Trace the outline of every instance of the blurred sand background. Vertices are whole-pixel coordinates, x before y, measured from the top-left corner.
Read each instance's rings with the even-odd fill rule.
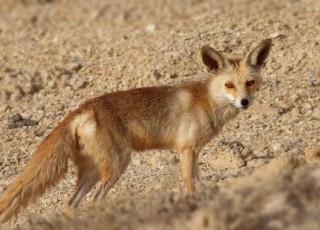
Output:
[[[203,150],[200,159],[201,173],[206,186],[192,199],[186,199],[182,193],[179,172],[179,161],[176,153],[168,151],[150,151],[142,153],[134,153],[132,164],[101,205],[97,207],[90,207],[90,195],[81,205],[78,218],[65,220],[60,211],[75,185],[75,170],[71,165],[66,178],[37,202],[24,211],[15,219],[0,227],[6,229],[220,229],[320,229],[320,168],[318,163],[320,156],[320,3],[316,0],[296,0],[260,1],[238,0],[223,1],[213,0],[173,0],[112,0],[107,1],[63,0],[0,0],[0,187],[1,194],[13,179],[19,174],[39,143],[65,115],[87,99],[109,92],[137,87],[173,84],[201,75],[205,72],[199,53],[201,46],[209,45],[225,53],[244,54],[254,45],[266,38],[273,39],[273,47],[263,74],[264,82],[252,106],[224,128],[223,132]]]

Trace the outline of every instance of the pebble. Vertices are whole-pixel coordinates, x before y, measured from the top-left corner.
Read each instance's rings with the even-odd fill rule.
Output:
[[[234,155],[231,151],[220,151],[219,153],[215,154],[211,157],[209,158],[207,163],[209,163],[211,167],[218,170],[233,169],[238,168],[243,166],[245,162],[238,156]]]
[[[132,164],[135,166],[141,166],[142,162],[142,161],[141,157],[139,157],[135,156],[132,160]]]
[[[74,72],[78,72],[82,67],[83,66],[79,63],[72,63],[71,66],[71,70],[76,71]]]
[[[305,153],[306,159],[310,162],[320,162],[320,147],[312,146],[307,146],[309,147],[305,148]]]
[[[9,106],[7,105],[1,105],[0,108],[0,113],[5,113],[9,108]]]
[[[298,107],[297,109],[296,107],[291,110],[291,115],[295,116],[299,116],[300,113]]]
[[[27,119],[23,118],[21,114],[19,113],[17,113],[8,118],[8,122],[7,127],[9,129],[19,128],[25,126],[34,126],[38,124],[38,121],[33,120],[31,119]]]
[[[276,143],[272,145],[273,151],[277,152],[281,150],[282,148],[282,144],[280,143]]]
[[[148,24],[145,28],[145,31],[151,33],[155,31],[156,29],[156,25],[151,23],[152,24]]]
[[[158,70],[154,70],[153,73],[154,78],[157,80],[159,80],[162,76]]]
[[[304,106],[305,109],[308,110],[312,108],[311,104],[310,103],[306,103]]]
[[[318,107],[314,109],[312,113],[312,117],[315,119],[320,120],[320,107],[319,109]]]
[[[279,32],[273,32],[275,33],[271,33],[268,37],[271,39],[281,38],[285,37],[285,35]]]

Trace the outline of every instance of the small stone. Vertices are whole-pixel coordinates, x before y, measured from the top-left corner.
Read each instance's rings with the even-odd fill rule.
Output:
[[[7,105],[1,105],[0,108],[0,113],[5,113],[9,108],[9,106]]]
[[[178,77],[179,76],[175,73],[173,73],[168,76],[173,79]]]
[[[304,108],[307,110],[311,109],[312,107],[309,103],[305,103]]]
[[[312,112],[313,111],[309,110],[305,112],[305,115],[308,116],[312,114]]]
[[[251,116],[250,120],[254,121],[258,121],[260,117],[260,115],[258,114],[253,115]]]
[[[30,119],[24,119],[21,114],[17,113],[15,114],[9,118],[8,119],[8,126],[7,124],[8,129],[19,128],[19,127],[28,126],[33,126],[38,125],[38,121],[37,121]]]
[[[291,115],[295,116],[299,116],[300,113],[298,108],[293,108],[291,111]]]
[[[135,166],[141,166],[142,162],[141,158],[139,157],[137,157],[132,160],[132,164]]]
[[[73,88],[77,90],[77,89],[81,89],[86,88],[89,84],[89,82],[85,80],[80,79],[74,84]]]
[[[278,32],[273,32],[275,33],[272,33],[268,36],[270,39],[283,38],[285,37],[285,35]]]
[[[34,24],[35,23],[38,21],[38,17],[35,15],[33,15],[32,17],[31,15],[30,22]]]
[[[162,77],[158,70],[154,70],[153,73],[154,78],[157,80],[158,80]]]
[[[320,86],[320,79],[315,79],[310,81],[310,85],[313,87],[317,87]]]
[[[169,165],[177,165],[179,163],[179,159],[175,156],[172,157],[172,158],[168,160]]]
[[[71,70],[74,70],[72,71],[78,72],[82,67],[83,66],[79,63],[73,63],[71,66]]]
[[[319,162],[320,160],[320,148],[318,147],[313,146],[309,146],[305,149],[304,153],[305,152],[306,159],[310,162]]]
[[[232,153],[234,152],[231,151],[221,151],[218,153],[213,155],[213,156],[208,162],[212,168],[214,168],[218,170],[233,169],[241,167],[245,164],[245,161],[243,160],[238,156]]]
[[[315,108],[312,113],[312,117],[315,119],[320,120],[320,108]]]
[[[272,145],[273,151],[278,152],[276,151],[280,151],[282,148],[282,147],[281,143],[276,143]]]
[[[37,137],[42,137],[43,136],[45,132],[42,130],[36,130],[35,132],[34,130],[34,135]]]
[[[23,119],[22,115],[19,113],[17,113],[13,115],[10,119],[14,122],[22,121]]]
[[[71,74],[67,73],[64,73],[60,75],[60,79],[64,81],[69,81],[71,78]]]
[[[154,24],[150,23],[152,24],[147,25],[145,29],[145,31],[151,33],[155,31],[156,29],[156,28],[155,24]]]
[[[296,94],[293,94],[291,97],[293,101],[298,101],[300,98],[300,96]]]
[[[33,126],[38,125],[38,121],[33,120],[29,119],[25,119],[23,125],[24,126]]]

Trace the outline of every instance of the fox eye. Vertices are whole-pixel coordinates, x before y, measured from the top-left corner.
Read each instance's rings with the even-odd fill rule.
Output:
[[[246,82],[246,86],[251,86],[256,82],[253,80],[249,80],[251,81]]]
[[[228,88],[233,88],[235,86],[231,83],[227,83],[224,85]]]

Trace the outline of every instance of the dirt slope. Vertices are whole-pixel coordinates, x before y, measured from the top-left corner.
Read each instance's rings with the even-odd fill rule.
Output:
[[[82,223],[83,228],[104,228],[107,224],[110,228],[155,229],[320,229],[319,178],[320,131],[320,3],[316,0],[297,0],[259,1],[239,0],[223,1],[211,0],[205,1],[133,0],[104,1],[66,0],[28,0],[14,1],[0,0],[0,194],[22,169],[40,142],[65,115],[87,99],[109,92],[137,87],[176,83],[203,74],[205,70],[200,60],[199,49],[208,44],[223,52],[243,54],[262,39],[272,38],[274,44],[263,75],[265,80],[251,108],[244,112],[204,149],[201,155],[200,164],[206,187],[193,199],[187,200],[181,196],[178,160],[175,153],[166,151],[153,151],[135,154],[131,165],[100,208],[88,208],[90,197],[81,206],[80,219],[68,220],[51,216],[59,214],[75,183],[75,171],[72,167],[65,180],[40,200],[1,228],[24,226],[34,229],[69,229]]]

